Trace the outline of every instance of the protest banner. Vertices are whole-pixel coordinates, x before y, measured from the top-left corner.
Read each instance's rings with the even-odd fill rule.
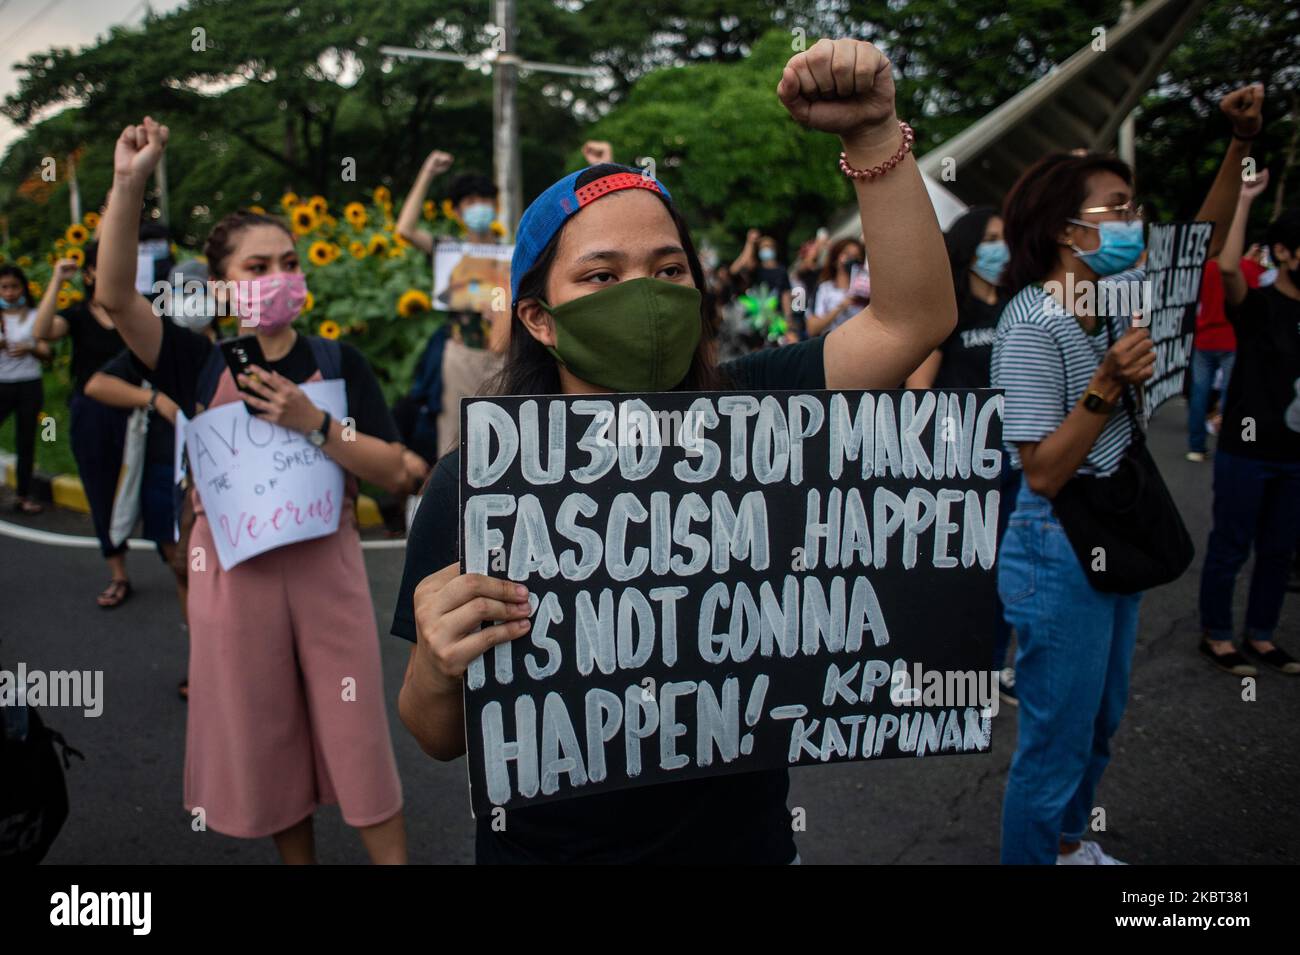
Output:
[[[1149,299],[1148,309],[1149,329],[1156,352],[1156,361],[1153,377],[1145,384],[1143,408],[1148,419],[1168,398],[1183,394],[1185,376],[1192,357],[1195,326],[1202,276],[1208,253],[1213,226],[1212,222],[1178,222],[1151,225],[1147,245],[1146,276]]]
[[[509,311],[510,263],[514,245],[483,244],[455,241],[439,241],[435,247],[434,260],[433,306],[437,310],[466,312]]]
[[[476,813],[608,790],[735,772],[861,759],[987,751],[997,687],[991,671],[1003,400],[1000,391],[730,393],[468,398],[461,401],[461,570],[517,580],[529,587],[533,626],[524,637],[495,647],[469,667],[464,684],[471,799]]]
[[[227,570],[256,555],[284,545],[325,536],[337,530],[343,499],[344,472],[324,451],[312,445],[304,435],[250,414],[241,400],[209,409],[186,422],[183,433],[190,473],[210,525],[222,570]],[[345,385],[341,378],[307,383],[300,386],[311,400],[337,420],[345,419],[347,411]]]

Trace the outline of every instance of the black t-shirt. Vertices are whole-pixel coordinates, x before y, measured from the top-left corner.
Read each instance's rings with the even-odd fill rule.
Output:
[[[780,307],[780,298],[783,293],[790,291],[792,287],[787,271],[782,268],[774,266],[760,266],[753,270],[746,272],[743,276],[747,292],[754,294],[760,286],[766,286],[773,295],[777,296],[778,300],[777,306]]]
[[[147,464],[174,465],[174,428],[168,421],[155,411],[149,413],[145,459]],[[120,353],[101,368],[101,372],[118,378],[136,387],[151,387],[149,381],[141,374],[138,366],[129,350],[123,349]]]
[[[157,389],[171,397],[188,417],[195,416],[199,376],[210,355],[217,346],[207,336],[184,329],[167,320],[162,320],[163,335],[156,368],[150,371],[135,358],[136,370],[149,378]],[[345,383],[349,417],[353,419],[359,432],[390,442],[400,441],[400,436],[378,383],[365,357],[351,345],[341,343],[341,377]],[[276,372],[299,384],[308,380],[318,369],[311,347],[304,335],[298,334],[289,352],[279,360],[267,362],[267,370]]]
[[[91,312],[87,304],[83,302],[57,313],[68,325],[68,336],[72,342],[71,371],[75,394],[81,394],[91,376],[123,350],[124,342],[115,328],[105,328]]]
[[[957,327],[941,347],[942,361],[934,383],[934,388],[990,388],[993,344],[998,320],[1007,301],[1002,297],[990,305],[972,295],[966,297],[959,311]]]
[[[788,864],[795,856],[790,814],[786,806],[789,784],[788,771],[779,769],[640,787],[510,810],[504,831],[493,831],[491,818],[477,819],[476,852],[478,863],[689,863]],[[409,535],[405,568],[391,630],[394,635],[413,642],[417,636],[413,612],[414,589],[423,578],[458,560],[459,450],[442,457],[432,472]],[[731,388],[751,390],[818,389],[825,387],[822,337],[797,344],[755,352],[720,367]]]
[[[1248,290],[1245,298],[1238,306],[1226,305],[1225,313],[1236,334],[1236,356],[1225,399],[1218,448],[1232,454],[1269,461],[1300,462],[1300,303],[1271,286]]]

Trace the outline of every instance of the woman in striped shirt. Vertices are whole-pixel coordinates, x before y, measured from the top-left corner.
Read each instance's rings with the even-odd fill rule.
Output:
[[[1130,308],[1097,306],[1122,301],[1145,277],[1135,266],[1144,251],[1142,215],[1134,203],[1132,169],[1113,157],[1091,154],[1051,154],[1025,172],[1005,199],[1004,230],[1011,253],[1005,283],[1014,295],[999,321],[992,360],[992,385],[1005,389],[1004,435],[1014,467],[1023,471],[1023,480],[999,557],[999,593],[1017,637],[1018,746],[1010,768],[1003,810],[1001,855],[1003,863],[1118,864],[1095,843],[1082,841],[1093,812],[1095,788],[1109,760],[1109,743],[1126,705],[1140,596],[1104,593],[1092,587],[1052,507],[1052,499],[1075,474],[1109,475],[1117,468],[1133,434],[1120,400],[1125,388],[1151,378],[1156,357],[1147,328],[1135,326]],[[1196,219],[1215,221],[1210,256],[1221,247],[1240,186],[1239,169],[1260,126],[1261,88],[1246,87],[1226,96],[1222,104],[1235,133],[1219,173]]]

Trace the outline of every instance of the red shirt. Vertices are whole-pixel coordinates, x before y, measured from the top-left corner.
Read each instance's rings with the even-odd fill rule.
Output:
[[[1225,315],[1222,276],[1216,260],[1211,259],[1205,266],[1196,321],[1194,344],[1197,350],[1210,351],[1236,351],[1235,334]],[[1252,260],[1243,258],[1239,266],[1249,288],[1258,287],[1259,278],[1264,269]]]

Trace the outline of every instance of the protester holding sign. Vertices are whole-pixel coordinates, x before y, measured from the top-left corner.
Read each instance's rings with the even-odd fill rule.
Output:
[[[136,255],[135,210],[164,151],[169,130],[147,117],[142,125],[126,127],[115,146],[113,193],[102,226],[101,278],[96,294],[151,382],[185,413],[196,517],[189,540],[190,706],[187,734],[185,805],[217,831],[246,838],[272,836],[285,862],[314,861],[312,815],[319,804],[337,801],[377,863],[406,860],[400,789],[387,724],[374,618],[353,505],[358,477],[395,492],[409,490],[403,452],[377,383],[360,352],[299,335],[292,327],[307,294],[292,235],[280,221],[253,213],[232,213],[215,226],[204,247],[216,295],[252,329],[267,368],[255,363],[236,381],[211,340],[160,318],[133,290]],[[214,506],[231,507],[223,488],[256,478],[241,462],[261,462],[269,455],[279,455],[262,488],[242,498],[249,513],[219,527],[208,518]],[[295,487],[300,472],[332,468],[347,472],[344,500],[285,498],[274,487]],[[326,395],[341,413],[324,412],[307,392]],[[205,448],[194,443],[205,419],[221,423],[207,432]],[[240,559],[249,539],[257,539],[256,554],[233,564],[228,553]],[[319,525],[337,529],[302,541],[303,532]],[[276,538],[300,541],[275,547]]]
[[[448,311],[449,338],[440,328],[431,338],[425,352],[441,349],[440,382],[427,384],[425,406],[435,418],[435,459],[457,445],[459,423],[458,410],[460,398],[479,393],[484,383],[501,369],[507,322],[492,307],[491,296],[483,296],[479,309],[454,308]],[[495,245],[499,240],[491,229],[496,217],[497,186],[487,177],[477,173],[465,173],[452,182],[449,199],[466,230],[466,242],[479,245]],[[433,179],[447,171],[453,163],[453,155],[436,149],[430,153],[405,200],[395,227],[398,234],[433,258],[438,244],[432,234],[418,225],[423,204]],[[428,353],[422,363],[433,360]]]
[[[1005,285],[1015,294],[999,322],[993,355],[993,385],[1006,389],[1005,440],[1023,479],[999,560],[999,591],[1018,641],[1016,681],[1020,715],[1018,745],[1009,774],[1003,812],[1001,856],[1004,863],[1114,864],[1095,842],[1081,841],[1088,830],[1095,789],[1109,759],[1109,743],[1126,706],[1141,589],[1177,577],[1192,559],[1185,529],[1140,436],[1132,387],[1152,378],[1156,357],[1149,334],[1127,311],[1095,308],[1097,302],[1111,301],[1114,283],[1141,282],[1142,270],[1131,270],[1144,251],[1143,223],[1135,203],[1132,170],[1107,155],[1050,155],[1025,172],[1007,196],[1004,209],[1006,239],[1011,251]],[[1231,93],[1220,104],[1232,123],[1234,138],[1197,219],[1215,223],[1209,249],[1218,252],[1239,189],[1241,164],[1261,123],[1262,87],[1250,86]],[[1117,510],[1116,498],[1137,506],[1132,513]]]
[[[932,280],[945,267],[942,238],[911,150],[912,133],[896,116],[890,62],[868,42],[826,39],[789,59],[776,92],[795,121],[840,137],[844,152],[841,167],[855,182],[866,248],[876,274],[870,306],[824,337],[755,353],[722,366],[716,365],[702,269],[688,230],[663,184],[629,167],[603,163],[564,177],[533,202],[521,220],[512,268],[512,326],[509,359],[496,390],[500,395],[597,394],[632,392],[896,387],[948,334],[956,316],[951,286]],[[773,770],[653,786],[512,810],[503,821],[482,813],[477,820],[477,858],[482,862],[574,860],[789,863],[797,858],[787,808],[788,772]],[[440,461],[430,481],[409,542],[406,572],[394,617],[393,634],[415,642],[398,705],[404,722],[428,754],[446,760],[464,754],[467,736],[461,683],[468,667],[490,647],[528,633],[530,611],[526,587],[480,574],[461,574],[457,559],[458,455]]]
[[[1291,557],[1300,538],[1300,210],[1288,210],[1268,226],[1267,241],[1279,268],[1275,282],[1266,288],[1249,288],[1239,267],[1251,204],[1267,187],[1267,176],[1244,185],[1233,222],[1218,262],[1223,281],[1226,314],[1236,334],[1237,362],[1225,395],[1222,426],[1214,466],[1213,528],[1210,532],[1200,585],[1200,611],[1204,636],[1200,648],[1214,664],[1237,676],[1253,676],[1257,669],[1233,649],[1232,606],[1236,577],[1254,548],[1254,559],[1242,647],[1250,656],[1283,673],[1300,675],[1300,663],[1273,641],[1287,585]]]
[[[851,294],[850,283],[854,269],[863,267],[865,261],[862,246],[857,240],[850,237],[838,240],[830,248],[825,265],[821,271],[812,308],[807,319],[807,332],[809,336],[820,335],[846,321],[861,310],[866,302]]]

